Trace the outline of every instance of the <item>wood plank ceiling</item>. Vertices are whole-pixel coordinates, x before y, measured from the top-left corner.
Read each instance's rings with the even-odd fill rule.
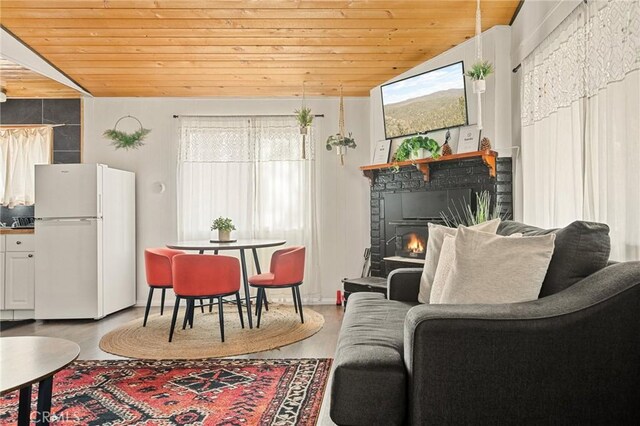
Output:
[[[6,59],[0,58],[0,85],[9,98],[78,98],[81,96],[79,92],[69,87]]]
[[[371,88],[473,36],[476,0],[216,0],[0,0],[0,22],[8,30],[96,96],[300,96],[304,88],[307,96],[336,96],[342,83],[345,96],[367,96]],[[483,0],[483,29],[509,23],[518,5],[519,0]]]

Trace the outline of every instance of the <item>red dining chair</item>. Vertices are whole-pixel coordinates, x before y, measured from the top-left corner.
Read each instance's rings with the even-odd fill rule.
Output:
[[[221,341],[224,342],[224,330],[223,297],[235,295],[242,328],[244,328],[242,309],[239,292],[240,286],[240,263],[235,257],[217,255],[209,256],[193,254],[184,254],[173,257],[173,287],[176,297],[169,337],[171,343],[181,300],[186,298],[187,304],[183,329],[188,319],[193,327],[193,317],[195,300],[210,299],[217,298],[220,327]]]
[[[257,326],[259,329],[261,318],[261,313],[263,302],[266,301],[265,289],[284,288],[291,288],[293,296],[294,308],[300,315],[301,322],[304,323],[302,304],[299,287],[303,283],[305,260],[305,247],[301,246],[295,246],[275,251],[271,259],[270,272],[252,276],[248,280],[250,286],[258,289],[257,302],[258,317],[257,320]]]
[[[146,304],[143,327],[147,327],[146,326],[154,291],[157,288],[162,290],[161,297],[161,302],[160,315],[163,315],[165,300],[165,293],[167,289],[173,287],[172,280],[172,260],[174,256],[185,253],[181,251],[164,248],[154,248],[145,250],[145,264],[147,283],[149,287],[148,299]]]

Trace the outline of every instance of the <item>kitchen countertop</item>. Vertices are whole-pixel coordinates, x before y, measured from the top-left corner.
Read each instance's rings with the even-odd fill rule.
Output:
[[[34,229],[25,229],[1,228],[0,226],[0,235],[7,234],[32,234],[34,233]]]

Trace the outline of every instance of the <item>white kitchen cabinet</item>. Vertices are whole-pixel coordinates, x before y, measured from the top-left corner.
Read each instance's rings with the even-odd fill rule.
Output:
[[[0,320],[17,320],[34,318],[35,294],[35,273],[34,234],[8,234],[0,236]]]
[[[10,310],[34,310],[35,302],[34,296],[35,292],[35,261],[33,252],[5,252],[5,295],[4,308]]]

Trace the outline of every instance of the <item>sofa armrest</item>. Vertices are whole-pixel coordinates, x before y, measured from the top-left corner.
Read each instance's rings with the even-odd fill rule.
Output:
[[[409,381],[409,424],[495,424],[507,422],[511,424],[546,423],[570,424],[625,423],[640,417],[640,322],[640,262],[626,262],[607,267],[556,294],[531,302],[495,305],[418,305],[409,311],[405,320],[404,355]]]
[[[387,292],[387,298],[391,300],[413,302],[417,302],[420,284],[420,280],[423,269],[421,268],[401,268],[393,271],[388,275]]]

